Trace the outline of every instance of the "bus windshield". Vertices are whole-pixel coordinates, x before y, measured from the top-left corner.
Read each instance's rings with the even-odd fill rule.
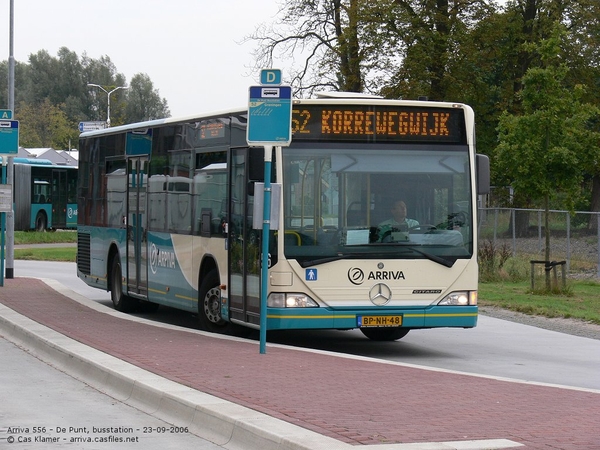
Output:
[[[426,258],[450,266],[458,259],[471,257],[473,253],[473,239],[471,202],[472,198],[468,147],[464,145],[410,145],[370,144],[368,149],[363,145],[324,145],[311,147],[298,144],[283,151],[284,218],[284,252],[287,259],[296,259],[303,267],[342,258]]]

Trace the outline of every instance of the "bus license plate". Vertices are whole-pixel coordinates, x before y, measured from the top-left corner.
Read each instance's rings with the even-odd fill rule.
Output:
[[[396,327],[402,325],[402,316],[358,316],[357,319],[359,327]]]

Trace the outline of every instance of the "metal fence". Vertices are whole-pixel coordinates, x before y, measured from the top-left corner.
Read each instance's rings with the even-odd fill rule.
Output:
[[[578,212],[572,215],[567,211],[551,210],[549,216],[550,240],[550,261],[566,260],[566,269],[569,274],[581,274],[600,279],[600,213]],[[479,213],[479,241],[491,241],[496,247],[507,246],[512,250],[512,255],[534,260],[543,260],[545,256],[545,233],[544,229],[545,217],[544,210],[532,209],[502,208],[480,208]]]

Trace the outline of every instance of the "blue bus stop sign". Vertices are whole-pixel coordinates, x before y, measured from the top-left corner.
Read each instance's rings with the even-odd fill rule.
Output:
[[[291,142],[291,122],[292,108],[291,87],[287,86],[252,86],[249,90],[249,100],[247,134],[247,141],[249,145],[260,146],[288,146]]]
[[[0,120],[0,154],[4,154],[13,155],[18,154],[19,140],[19,130],[18,128],[19,122],[15,120]]]

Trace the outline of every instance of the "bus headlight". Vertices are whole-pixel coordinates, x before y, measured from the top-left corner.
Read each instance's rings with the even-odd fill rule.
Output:
[[[443,306],[466,306],[468,305],[473,306],[477,305],[477,291],[461,291],[457,292],[454,292],[448,295],[440,301],[439,300],[438,305]]]
[[[305,294],[299,293],[272,293],[268,296],[267,303],[267,307],[282,308],[294,308],[317,307],[319,306],[314,300]]]

